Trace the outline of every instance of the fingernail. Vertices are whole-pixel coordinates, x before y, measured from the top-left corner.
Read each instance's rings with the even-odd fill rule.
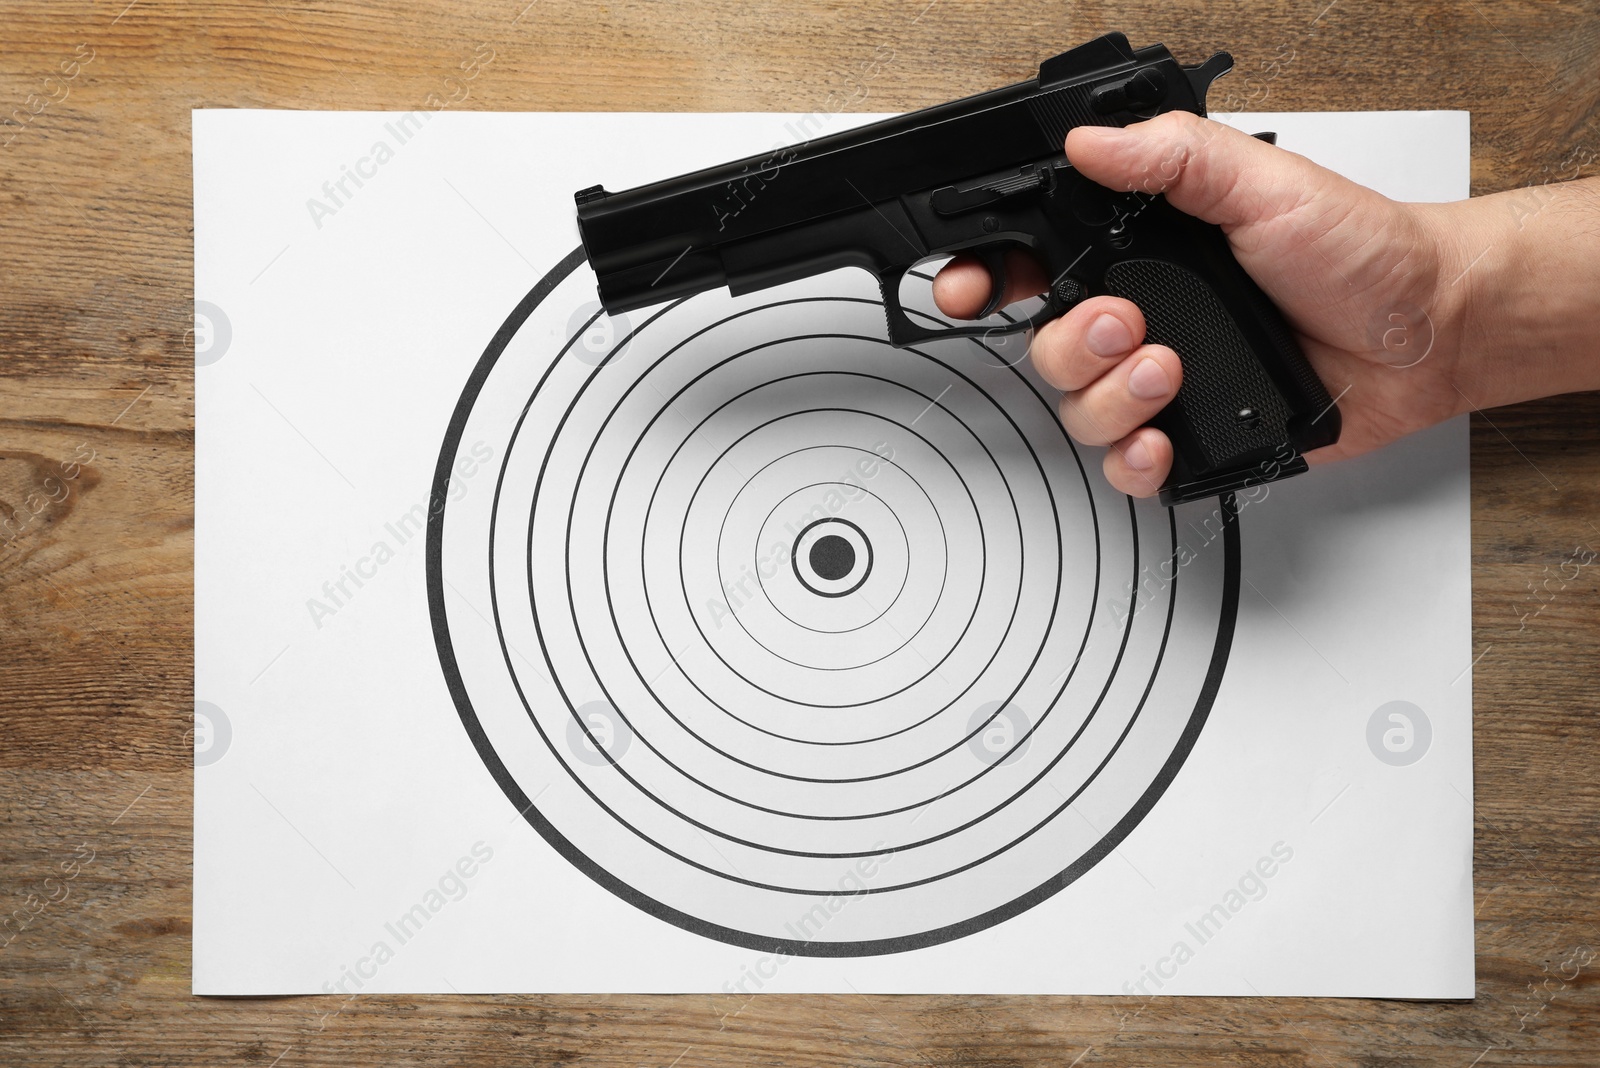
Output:
[[[1091,353],[1099,357],[1110,357],[1125,354],[1133,348],[1134,340],[1128,327],[1116,316],[1107,313],[1099,316],[1092,322],[1085,335],[1085,344]]]
[[[1124,459],[1128,466],[1135,470],[1146,470],[1153,466],[1153,459],[1142,439],[1136,439],[1124,452]]]
[[[1171,389],[1170,379],[1165,371],[1157,361],[1148,357],[1141,360],[1130,374],[1128,381],[1128,389],[1131,395],[1138,399],[1153,400],[1167,396]]]

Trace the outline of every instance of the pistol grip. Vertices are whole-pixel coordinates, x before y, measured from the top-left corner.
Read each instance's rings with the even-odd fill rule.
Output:
[[[1233,259],[1220,232],[1204,236],[1201,260],[1192,266],[1166,257],[1132,256],[1107,265],[1103,282],[1106,293],[1134,301],[1145,315],[1147,342],[1170,346],[1183,362],[1184,378],[1176,397],[1152,422],[1174,442],[1173,472],[1161,492],[1162,503],[1171,505],[1286,477],[1307,470],[1303,452],[1338,441],[1340,413],[1304,356],[1278,311]]]

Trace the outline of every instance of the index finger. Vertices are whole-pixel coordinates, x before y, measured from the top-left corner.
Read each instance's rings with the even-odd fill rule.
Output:
[[[971,319],[987,304],[992,288],[988,271],[974,255],[958,255],[943,267],[935,277],[932,287],[934,300],[941,312],[954,318]],[[1045,292],[1049,284],[1047,276],[1034,258],[1023,250],[1014,248],[1007,251],[1005,257],[1006,291],[1001,302],[1002,306]]]

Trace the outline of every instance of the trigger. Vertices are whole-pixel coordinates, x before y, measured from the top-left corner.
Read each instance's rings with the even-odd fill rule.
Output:
[[[993,315],[1000,307],[1005,295],[1007,280],[1005,269],[1005,254],[1003,249],[985,248],[977,251],[978,257],[989,274],[991,286],[991,294],[987,302],[975,318],[983,319]]]

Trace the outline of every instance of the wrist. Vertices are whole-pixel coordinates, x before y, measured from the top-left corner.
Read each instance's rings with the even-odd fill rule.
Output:
[[[1529,187],[1451,204],[1414,206],[1436,249],[1439,270],[1434,305],[1437,310],[1436,341],[1463,411],[1492,407],[1559,393],[1600,388],[1600,347],[1595,340],[1600,317],[1600,288],[1593,283],[1600,270],[1600,242],[1593,237],[1600,222],[1600,183],[1590,180]]]
[[[1494,325],[1498,320],[1494,306],[1502,290],[1493,284],[1483,285],[1483,279],[1505,275],[1504,259],[1512,254],[1507,247],[1510,238],[1493,212],[1485,212],[1481,199],[1442,204],[1412,205],[1429,237],[1436,268],[1435,290],[1429,312],[1434,329],[1432,354],[1452,388],[1456,413],[1497,406],[1501,401],[1487,391],[1493,377],[1485,371],[1497,346]]]

